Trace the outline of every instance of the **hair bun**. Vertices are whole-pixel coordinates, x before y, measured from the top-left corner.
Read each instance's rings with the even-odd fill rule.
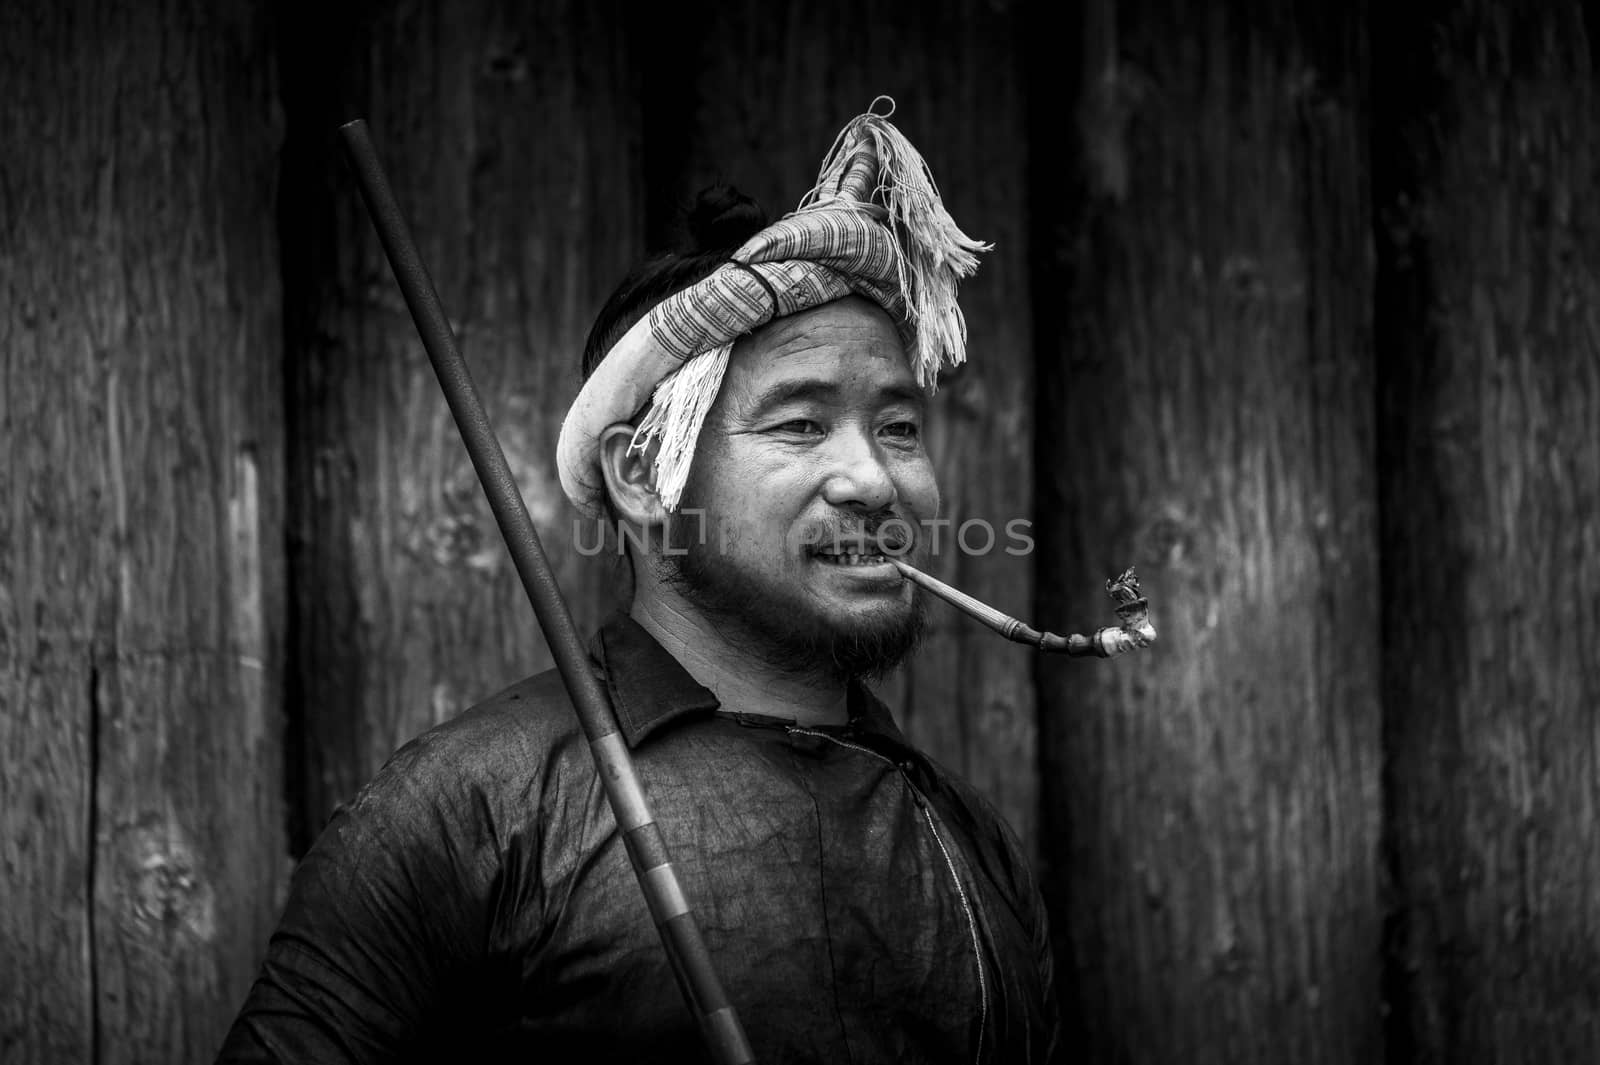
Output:
[[[688,214],[687,225],[690,242],[689,252],[693,254],[734,250],[767,225],[767,215],[758,202],[729,184],[719,183],[700,190]]]

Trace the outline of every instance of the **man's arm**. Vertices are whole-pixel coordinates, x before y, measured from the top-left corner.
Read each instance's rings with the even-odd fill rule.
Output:
[[[295,872],[287,905],[258,978],[219,1055],[219,1063],[312,1062],[348,1065],[406,1060],[420,1052],[441,1023],[467,1022],[455,1006],[473,1001],[470,987],[482,975],[474,957],[486,941],[484,899],[492,874],[493,826],[485,823],[483,803],[474,802],[460,765],[426,738],[402,750],[348,808],[339,811]]]

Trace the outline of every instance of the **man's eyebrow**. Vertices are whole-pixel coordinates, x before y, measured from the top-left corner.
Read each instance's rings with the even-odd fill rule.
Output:
[[[770,386],[755,395],[749,403],[748,410],[757,413],[797,401],[829,401],[837,398],[841,389],[836,383],[824,380],[807,378],[780,382]]]
[[[825,402],[838,400],[842,388],[835,382],[818,379],[801,379],[774,384],[754,396],[747,407],[751,413],[759,413],[792,402],[814,401]],[[921,408],[926,402],[921,390],[910,384],[894,383],[880,389],[877,396],[878,404],[884,406],[896,403],[904,403]]]
[[[884,387],[880,392],[879,397],[881,405],[887,405],[895,403],[902,403],[916,407],[920,410],[926,405],[927,399],[926,394],[919,388],[911,384],[898,383]]]

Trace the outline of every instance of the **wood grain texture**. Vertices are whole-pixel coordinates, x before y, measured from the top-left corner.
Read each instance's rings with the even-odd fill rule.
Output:
[[[646,71],[646,152],[650,174],[651,235],[659,245],[672,238],[674,224],[697,190],[721,177],[758,199],[774,217],[793,209],[813,183],[823,156],[844,123],[884,93],[899,103],[893,120],[925,156],[953,217],[972,235],[997,245],[960,296],[969,327],[969,364],[943,381],[931,409],[926,433],[941,487],[943,528],[934,572],[967,592],[1020,616],[1032,611],[1032,557],[1006,554],[1008,521],[1032,518],[1031,334],[1025,189],[1026,157],[1017,17],[1008,6],[956,0],[915,5],[830,2],[803,5],[699,4],[635,24],[635,33],[659,44]],[[1035,845],[1037,789],[1034,707],[1029,652],[932,602],[930,635],[918,657],[879,689],[911,740],[974,784],[995,804],[1031,849]],[[967,529],[965,552],[955,543],[962,524],[977,520],[995,528],[993,547],[979,525]]]
[[[1065,13],[1040,12],[1033,29],[1034,218],[1057,229],[1041,246],[1035,292],[1041,345],[1038,455],[1044,613],[1089,628],[1108,616],[1102,581],[1136,563],[1160,637],[1151,651],[1110,662],[1040,662],[1039,689],[1045,850],[1066,1016],[1085,1062],[1374,1062],[1381,1053],[1378,986],[1379,652],[1367,180],[1364,12],[1360,6],[1100,2]]]
[[[1380,332],[1384,517],[1388,847],[1396,913],[1391,936],[1390,1053],[1393,1060],[1454,1063],[1584,1061],[1600,1057],[1600,897],[1593,887],[1600,870],[1600,435],[1600,134],[1594,9],[1578,3],[1479,3],[1396,6],[1378,19],[1378,86],[1399,104],[1380,123]]]
[[[614,5],[402,2],[296,15],[284,63],[290,124],[283,220],[289,317],[288,408],[294,637],[290,705],[302,739],[296,757],[303,814],[295,834],[301,848],[398,745],[551,660],[335,140],[338,124],[365,116],[581,629],[590,630],[613,600],[611,560],[584,560],[572,549],[573,515],[559,488],[553,458],[560,420],[577,389],[582,343],[595,310],[637,252],[642,231],[636,106]]]
[[[97,659],[105,656],[95,637],[112,550],[108,537],[84,532],[108,527],[112,504],[107,488],[104,386],[94,333],[110,324],[85,314],[95,301],[79,296],[114,285],[115,263],[94,258],[95,227],[79,218],[77,198],[93,189],[88,145],[46,156],[6,154],[0,164],[0,437],[0,725],[0,931],[0,1058],[28,1065],[92,1058],[95,1034],[92,904]],[[89,95],[73,60],[75,37],[70,12],[42,3],[0,8],[0,142],[11,145],[83,135],[84,120],[53,107],[56,94]],[[73,166],[64,182],[56,172]]]
[[[210,1061],[253,975],[275,912],[284,864],[278,693],[282,611],[280,317],[272,217],[278,132],[271,90],[270,26],[249,4],[8,4],[0,26],[4,139],[0,423],[5,457],[0,510],[0,839],[4,839],[5,903],[0,913],[0,1057],[9,1062]]]

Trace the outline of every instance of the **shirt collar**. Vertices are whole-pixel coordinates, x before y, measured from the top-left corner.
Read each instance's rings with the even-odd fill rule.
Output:
[[[613,615],[596,634],[590,650],[602,668],[622,735],[630,748],[634,748],[655,731],[688,714],[715,712],[721,703],[711,691],[698,683],[654,637],[625,612]]]
[[[599,629],[591,644],[591,653],[601,666],[623,738],[631,750],[648,738],[684,716],[716,712],[721,704],[714,694],[698,682],[649,632],[625,612],[617,612]],[[900,747],[907,744],[887,707],[862,683],[852,682],[849,692],[849,722],[846,729],[857,734],[879,736]]]
[[[896,724],[888,707],[869,689],[859,681],[851,681],[849,693],[849,723],[847,728],[858,735],[879,736],[899,747],[909,747],[907,740]]]

